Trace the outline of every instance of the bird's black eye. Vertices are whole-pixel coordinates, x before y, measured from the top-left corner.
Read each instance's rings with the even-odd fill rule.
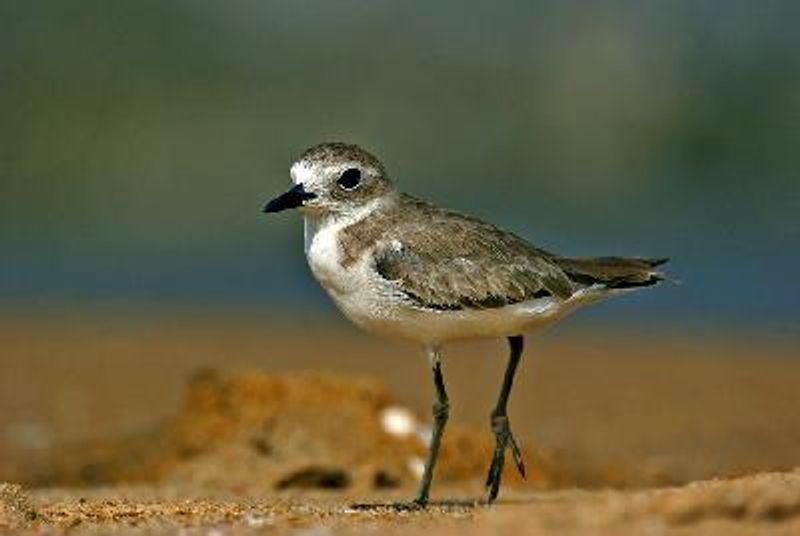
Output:
[[[342,189],[347,190],[351,190],[355,188],[360,184],[361,178],[361,173],[359,169],[355,168],[349,168],[344,171],[341,175],[337,181],[337,183]]]

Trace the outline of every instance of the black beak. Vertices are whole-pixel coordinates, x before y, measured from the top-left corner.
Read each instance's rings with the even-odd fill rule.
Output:
[[[268,213],[272,213],[299,207],[303,205],[304,201],[315,198],[316,194],[304,191],[303,184],[298,184],[294,187],[265,204],[263,212]]]

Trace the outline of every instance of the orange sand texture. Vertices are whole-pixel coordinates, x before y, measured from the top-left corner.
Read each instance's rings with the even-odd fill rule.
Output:
[[[800,533],[800,471],[796,470],[800,417],[794,409],[800,369],[792,339],[767,337],[730,341],[718,336],[635,338],[588,332],[532,341],[512,399],[511,420],[525,452],[530,477],[524,482],[507,463],[501,500],[491,508],[482,503],[482,482],[493,445],[487,418],[504,366],[500,344],[455,345],[444,359],[453,408],[433,489],[435,505],[424,512],[398,512],[387,508],[353,509],[353,503],[382,503],[411,497],[425,446],[417,434],[391,434],[383,424],[387,408],[408,408],[423,432],[428,421],[430,387],[424,359],[412,347],[390,345],[320,321],[310,329],[271,324],[268,319],[200,318],[178,315],[113,323],[92,318],[5,319],[0,330],[3,339],[0,432],[0,485],[0,533],[68,533],[333,534],[365,531],[452,534],[522,533],[533,534],[631,533],[719,534]]]

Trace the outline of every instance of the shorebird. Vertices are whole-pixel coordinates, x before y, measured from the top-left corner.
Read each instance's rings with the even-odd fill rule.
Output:
[[[475,218],[442,208],[396,190],[381,160],[358,146],[344,143],[323,143],[306,150],[289,169],[294,187],[265,204],[263,211],[270,213],[296,208],[303,212],[305,252],[312,273],[346,317],[362,329],[381,335],[399,337],[423,344],[429,357],[434,383],[433,429],[422,477],[411,507],[424,507],[429,502],[429,493],[444,427],[448,419],[449,405],[440,358],[441,345],[454,340],[487,337],[506,337],[511,351],[498,399],[490,419],[495,446],[486,481],[489,504],[497,498],[507,449],[521,474],[526,476],[521,451],[512,433],[506,407],[523,349],[523,336],[554,323],[581,306],[662,281],[664,276],[655,268],[666,262],[667,258],[619,257],[569,258],[549,252],[512,233]]]

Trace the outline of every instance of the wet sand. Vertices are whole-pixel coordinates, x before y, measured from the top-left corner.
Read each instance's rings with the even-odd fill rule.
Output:
[[[417,435],[390,435],[381,423],[386,408],[403,407],[416,416],[416,430],[425,431],[431,390],[425,359],[414,346],[370,338],[335,320],[277,321],[264,315],[60,315],[5,315],[0,322],[2,376],[0,383],[0,479],[9,482],[0,493],[0,525],[35,532],[47,527],[75,531],[171,532],[182,526],[201,533],[345,533],[362,529],[478,533],[520,530],[534,534],[571,534],[606,528],[617,533],[651,531],[750,534],[767,529],[788,533],[800,529],[800,473],[796,445],[800,443],[800,412],[795,411],[800,371],[796,342],[788,337],[742,334],[635,333],[567,328],[530,340],[510,406],[511,423],[523,446],[531,473],[525,482],[508,469],[501,501],[492,508],[482,504],[482,481],[492,443],[487,420],[502,374],[506,350],[501,342],[462,343],[446,349],[444,366],[453,408],[441,466],[433,491],[435,499],[459,499],[424,512],[353,511],[351,503],[396,500],[413,495],[417,463],[425,449]]]

